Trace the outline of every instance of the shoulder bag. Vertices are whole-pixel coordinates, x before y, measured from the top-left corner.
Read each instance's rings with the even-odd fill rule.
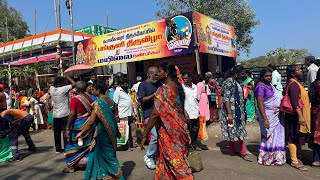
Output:
[[[286,95],[282,98],[280,106],[280,108],[279,108],[281,112],[284,112],[290,114],[294,114],[295,116],[296,112],[293,109],[288,93],[289,88],[292,83],[291,81],[286,88]],[[303,103],[299,97],[298,101],[299,107],[302,109],[304,107]]]

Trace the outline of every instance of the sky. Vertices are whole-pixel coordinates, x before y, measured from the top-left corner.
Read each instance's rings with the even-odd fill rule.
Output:
[[[264,55],[271,50],[279,47],[292,48],[307,48],[315,57],[320,57],[320,46],[316,44],[320,43],[320,0],[250,0],[250,5],[256,13],[256,17],[261,23],[253,29],[252,34],[254,38],[254,42],[251,47],[251,52],[248,56],[240,52],[239,59],[243,60]],[[145,23],[158,19],[155,14],[160,7],[157,6],[156,0],[74,0],[74,27],[76,29],[95,24],[100,25],[107,25],[107,15],[108,17],[108,26],[113,28],[120,29]],[[54,13],[54,0],[7,0],[10,5],[18,9],[22,14],[29,26],[30,33],[34,33],[34,12],[36,9],[37,17],[37,24],[36,31],[39,33],[56,29],[56,25]],[[63,29],[70,29],[70,19],[65,4],[65,0],[61,0],[61,16]]]

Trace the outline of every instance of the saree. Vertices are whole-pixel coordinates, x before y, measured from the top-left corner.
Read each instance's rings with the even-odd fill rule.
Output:
[[[310,133],[311,129],[311,113],[310,108],[311,110],[309,96],[307,91],[306,91],[301,83],[294,79],[292,79],[290,80],[295,82],[299,85],[300,91],[300,95],[301,101],[302,101],[304,105],[302,109],[301,108],[303,118],[305,119],[306,123],[306,125],[300,125],[299,133],[300,132],[305,134]]]
[[[191,169],[188,164],[187,157],[187,145],[191,142],[185,116],[184,115],[182,107],[178,103],[179,98],[175,93],[169,86],[163,85],[158,89],[156,93],[154,102],[154,106],[160,118],[156,123],[156,127],[158,132],[156,165],[156,169],[155,180],[166,180],[170,179],[183,180],[192,180],[193,177]]]
[[[320,145],[320,81],[318,80],[317,79],[314,83],[314,90],[316,99],[315,100],[316,103],[312,106],[312,134],[311,139],[313,143]]]
[[[124,180],[122,173],[121,167],[117,158],[116,153],[117,134],[118,128],[117,123],[111,110],[108,104],[102,99],[98,98],[93,104],[93,108],[98,118],[95,125],[97,134],[91,144],[91,152],[89,153],[89,157],[84,177],[84,180],[91,180],[98,179],[109,180],[119,179]]]
[[[29,99],[25,96],[21,97],[20,96],[18,100],[21,100],[19,101],[20,107],[19,106],[20,110],[26,111],[27,110],[27,106],[29,106],[29,103],[27,102],[28,100]]]
[[[92,140],[93,134],[93,129],[88,130],[83,136],[83,146],[78,146],[78,140],[76,139],[76,135],[81,131],[88,120],[90,116],[91,112],[91,108],[90,103],[86,98],[81,96],[82,95],[79,95],[74,98],[76,98],[82,103],[85,108],[87,112],[87,113],[80,115],[78,114],[76,119],[73,123],[72,128],[70,133],[70,137],[71,141],[67,142],[66,149],[66,158],[65,160],[69,168],[72,167],[78,166],[79,167],[85,167],[87,163],[90,150],[90,144]]]
[[[258,115],[260,128],[261,132],[261,140],[258,161],[259,164],[268,166],[272,165],[281,166],[286,163],[285,133],[284,122],[283,114],[280,114],[279,109],[281,101],[281,96],[277,92],[274,86],[268,87],[261,84],[258,84],[255,90],[256,98],[264,98],[264,102],[265,112],[269,121],[270,126],[267,130],[264,125],[264,120],[259,110]]]
[[[245,102],[245,106],[247,118],[247,122],[254,123],[256,119],[255,100],[254,93],[250,93],[252,94],[249,94]],[[254,86],[254,82],[253,79],[252,79],[248,77],[243,83],[245,87],[246,86],[250,84],[253,86]]]
[[[8,137],[4,138],[0,138],[0,163],[3,162],[4,162],[8,160],[13,157],[12,155],[12,151],[10,145],[10,143]]]

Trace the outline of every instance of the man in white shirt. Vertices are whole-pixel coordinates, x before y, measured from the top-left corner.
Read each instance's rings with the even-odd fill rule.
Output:
[[[133,119],[133,102],[129,93],[128,94],[128,89],[129,85],[128,84],[128,80],[125,78],[121,78],[118,83],[119,85],[116,89],[114,93],[113,101],[115,102],[115,115],[116,119],[118,122],[123,121],[128,121],[129,129],[129,139],[128,141],[129,149],[138,147],[138,145],[136,141],[137,140],[136,136],[136,132],[135,123]]]
[[[132,86],[131,91],[132,92],[136,92],[137,94],[139,87],[139,86],[142,81],[142,77],[141,76],[137,76],[136,81],[137,79],[137,83]]]
[[[54,81],[54,86],[51,86],[49,91],[54,105],[53,107],[54,129],[54,137],[55,143],[56,153],[60,153],[63,152],[61,145],[61,131],[63,131],[64,148],[66,145],[66,140],[65,133],[68,116],[70,111],[69,92],[76,86],[76,82],[69,77],[67,77],[67,78],[71,84],[72,85],[65,85],[65,79],[62,77],[56,77]]]
[[[272,80],[271,82],[273,86],[274,86],[277,91],[277,92],[282,98],[283,94],[282,96],[283,91],[283,87],[281,83],[282,79],[281,74],[278,72],[273,64],[268,64],[270,65],[266,66],[272,70]]]
[[[306,64],[308,66],[307,70],[308,68],[307,81],[308,87],[309,89],[313,86],[311,86],[314,81],[315,81],[317,73],[319,69],[319,68],[315,63],[316,60],[314,56],[307,56],[305,59],[305,66]]]
[[[6,97],[7,109],[11,109],[12,107],[12,94],[10,92],[10,88],[7,86],[5,86],[4,89],[4,93]]]
[[[315,64],[316,60],[314,56],[308,56],[306,57],[305,58],[305,65],[309,66],[308,67],[307,82],[308,88],[308,92],[312,105],[314,102],[315,97],[313,88],[312,84],[316,79],[317,73],[319,69],[319,67]]]
[[[201,149],[197,149],[196,145],[198,136],[199,128],[199,109],[198,96],[197,87],[196,85],[192,83],[192,74],[189,72],[185,72],[182,74],[182,78],[184,82],[183,87],[185,94],[185,99],[184,108],[187,114],[187,122],[191,138],[191,146],[193,146],[189,148],[196,150],[200,150]]]

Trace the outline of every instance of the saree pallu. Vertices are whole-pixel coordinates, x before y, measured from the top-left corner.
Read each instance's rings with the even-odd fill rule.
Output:
[[[253,91],[248,97],[245,102],[245,107],[246,111],[247,119],[246,121],[252,123],[254,123],[256,120],[256,112],[255,99]],[[254,86],[254,82],[253,79],[249,78],[248,78],[243,82],[246,87],[248,84],[252,84],[252,86]]]
[[[117,127],[118,129],[117,123],[111,110],[107,103],[103,100],[99,98],[94,102],[93,106],[94,110],[97,115],[96,126],[97,135],[94,139],[91,146],[91,152],[89,153],[89,157],[84,177],[84,180],[93,180],[98,179],[109,180],[119,179],[124,180],[124,177],[122,175],[122,171],[116,155],[116,143]]]
[[[187,159],[187,145],[191,142],[187,125],[182,109],[177,102],[177,96],[173,90],[165,85],[160,87],[156,93],[154,105],[158,114],[160,118],[156,124],[158,132],[157,150],[156,165],[156,171],[155,180],[167,180],[171,179],[182,180],[192,180],[193,178],[192,172],[188,164]]]
[[[281,166],[285,164],[286,162],[285,136],[285,132],[283,114],[280,114],[279,109],[281,99],[280,94],[274,93],[272,97],[266,98],[264,102],[265,112],[269,121],[270,126],[267,130],[264,125],[264,120],[259,110],[258,113],[259,121],[261,132],[261,138],[260,149],[258,159],[258,163],[262,165],[266,165],[268,166],[272,165]],[[276,92],[276,90],[273,86],[273,92]]]
[[[90,144],[92,140],[93,134],[93,130],[91,129],[88,131],[82,136],[83,140],[83,146],[78,146],[78,140],[76,139],[76,135],[82,130],[87,121],[88,121],[89,117],[78,117],[75,121],[73,125],[73,129],[71,133],[70,131],[70,136],[71,142],[68,142],[66,146],[66,160],[65,160],[68,166],[68,167],[72,167],[76,166],[81,167],[85,167],[87,163],[88,158],[90,149]]]
[[[70,132],[70,137],[71,141],[67,142],[66,149],[66,158],[65,160],[69,168],[72,167],[78,166],[79,167],[85,167],[87,163],[90,150],[90,144],[92,140],[93,136],[93,128],[90,129],[82,136],[83,140],[83,144],[82,146],[78,146],[78,140],[76,139],[76,135],[81,131],[87,122],[90,116],[91,112],[90,102],[83,97],[79,95],[74,98],[78,98],[82,104],[83,104],[87,111],[88,112],[82,115],[78,115],[77,119],[73,122],[71,131]]]
[[[12,155],[12,151],[10,145],[10,143],[8,137],[4,138],[0,138],[0,163],[3,162],[4,162],[8,160],[13,157]]]

